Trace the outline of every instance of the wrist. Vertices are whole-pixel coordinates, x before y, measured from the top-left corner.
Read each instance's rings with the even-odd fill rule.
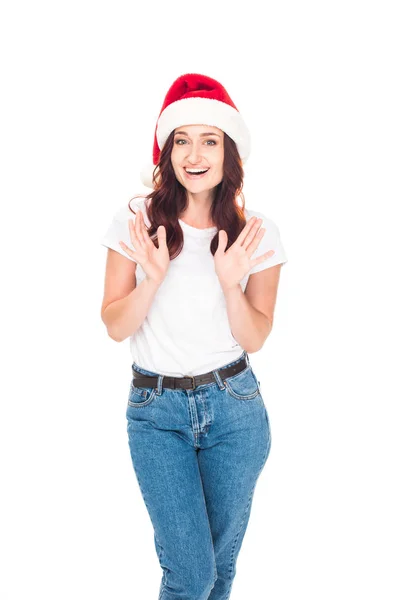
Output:
[[[221,285],[222,290],[225,295],[235,293],[239,290],[241,290],[241,287],[239,283],[235,283],[237,284],[229,285]]]
[[[158,289],[161,285],[163,282],[163,280],[160,281],[152,279],[146,276],[145,279],[146,282],[147,280],[147,285],[148,285],[153,288]]]

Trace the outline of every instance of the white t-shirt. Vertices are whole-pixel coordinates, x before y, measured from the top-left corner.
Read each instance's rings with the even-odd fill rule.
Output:
[[[225,298],[214,268],[214,259],[210,249],[210,243],[217,231],[216,227],[200,229],[188,225],[179,219],[184,236],[184,245],[179,255],[170,262],[166,276],[156,293],[147,315],[141,326],[130,338],[131,357],[140,367],[164,375],[180,377],[208,372],[237,359],[244,350],[233,337],[228,320]],[[266,231],[252,258],[259,256],[271,249],[275,251],[274,255],[257,265],[241,280],[240,284],[244,292],[250,275],[278,264],[288,262],[281,242],[278,228],[274,222],[259,212],[245,209],[246,221],[255,216],[264,219],[261,225]],[[116,212],[106,233],[101,239],[101,244],[118,252],[129,259],[133,260],[119,245],[120,240],[134,250],[129,233],[128,219],[135,221],[135,215],[126,204]],[[132,209],[143,213],[145,223],[149,227],[144,197],[129,202]],[[147,276],[138,262],[136,272],[136,286]]]

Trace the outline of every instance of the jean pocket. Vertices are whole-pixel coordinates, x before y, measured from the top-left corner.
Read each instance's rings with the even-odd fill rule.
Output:
[[[130,385],[128,400],[128,406],[135,407],[135,408],[149,405],[154,399],[156,394],[157,388],[145,387],[139,387],[134,385],[134,378],[133,378]]]
[[[247,366],[244,370],[237,374],[223,380],[227,391],[233,398],[240,400],[251,400],[256,398],[260,395],[260,391],[257,379],[251,367],[252,366]]]

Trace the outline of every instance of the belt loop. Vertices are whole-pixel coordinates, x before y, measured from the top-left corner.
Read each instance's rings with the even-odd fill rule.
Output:
[[[247,366],[250,366],[250,362],[247,351],[245,349],[244,353],[244,357],[246,361]]]
[[[223,383],[221,378],[219,374],[219,369],[217,369],[212,371],[213,375],[220,390],[225,389],[225,384]]]
[[[164,375],[158,375],[158,378],[156,392],[157,395],[161,395],[163,391],[163,383]]]

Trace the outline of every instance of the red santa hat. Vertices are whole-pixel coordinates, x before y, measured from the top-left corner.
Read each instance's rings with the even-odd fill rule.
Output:
[[[184,125],[203,124],[217,127],[226,133],[234,140],[243,163],[247,160],[250,153],[250,133],[241,115],[224,87],[217,80],[201,74],[190,73],[181,76],[176,79],[168,91],[161,109],[156,126],[153,149],[153,161],[141,170],[141,180],[146,187],[153,187],[152,175],[155,167],[159,161],[160,153],[170,133],[176,128]]]

